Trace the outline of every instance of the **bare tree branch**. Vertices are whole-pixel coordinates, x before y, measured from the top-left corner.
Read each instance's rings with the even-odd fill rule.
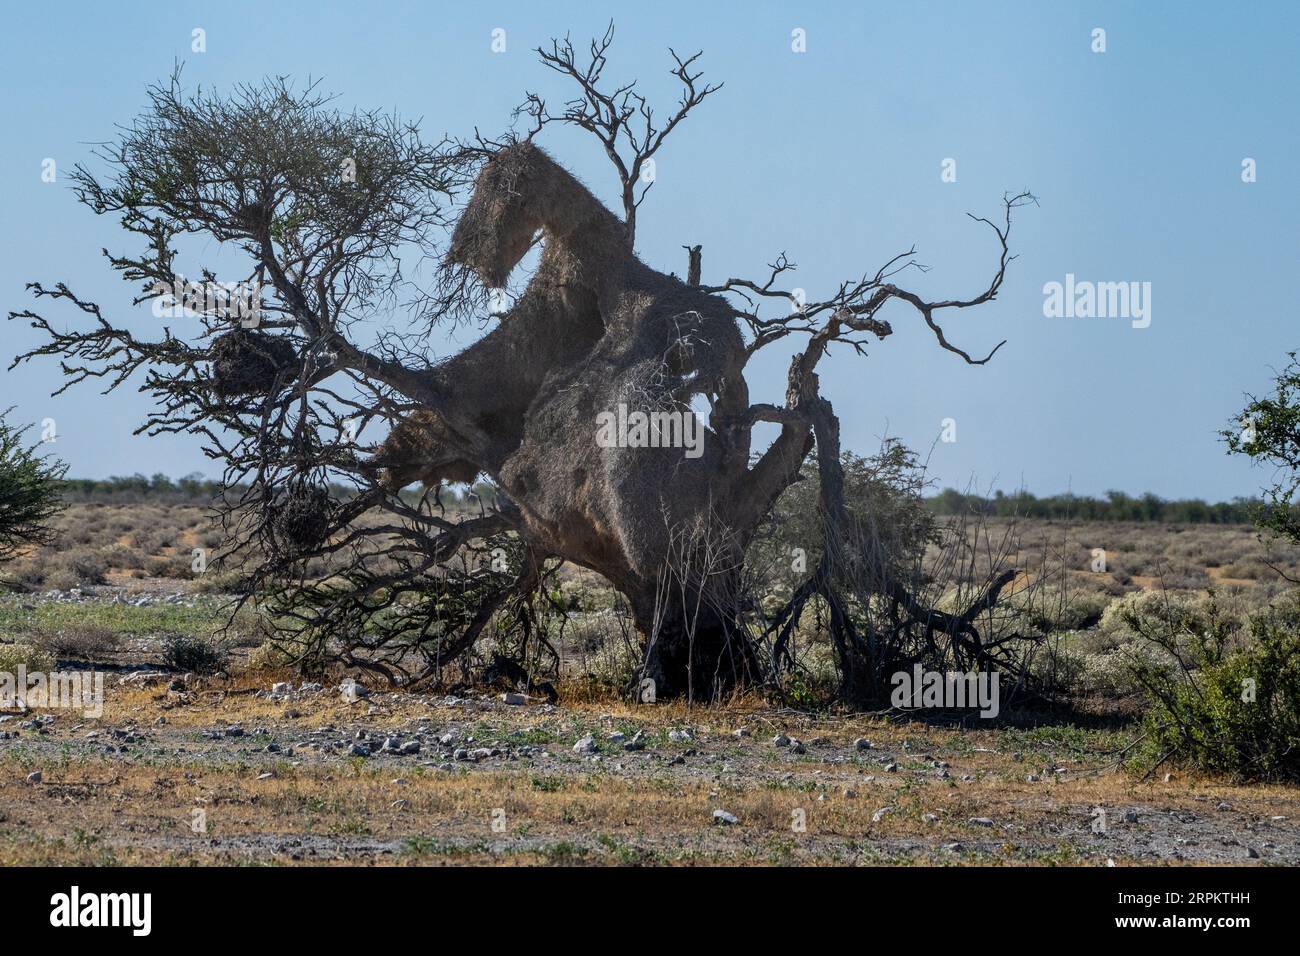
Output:
[[[638,209],[655,181],[653,175],[642,175],[654,167],[647,167],[674,129],[710,95],[722,88],[722,84],[700,84],[703,73],[692,69],[702,52],[683,58],[670,48],[675,65],[671,72],[683,86],[677,108],[661,126],[646,98],[637,92],[635,81],[602,91],[601,84],[609,50],[615,36],[612,20],[602,37],[591,41],[585,66],[580,64],[570,37],[552,41],[551,49],[538,48],[536,52],[544,66],[577,84],[581,94],[565,102],[561,112],[552,114],[542,96],[528,91],[525,102],[515,110],[516,116],[528,116],[532,122],[527,137],[532,138],[547,125],[557,122],[576,126],[595,135],[602,145],[619,178],[622,204],[629,244],[634,244]]]

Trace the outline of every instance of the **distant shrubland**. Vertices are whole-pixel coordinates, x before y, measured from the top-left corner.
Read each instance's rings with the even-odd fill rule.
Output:
[[[965,493],[949,488],[927,499],[928,508],[937,515],[981,514],[990,516],[1082,521],[1149,522],[1205,524],[1250,524],[1264,507],[1259,500],[1239,497],[1231,501],[1212,503],[1199,499],[1165,499],[1150,493],[1136,496],[1113,490],[1101,498],[1068,494],[1040,497],[1025,491],[1009,494],[999,491],[990,496]],[[69,502],[110,501],[125,503],[148,500],[172,502],[208,502],[221,491],[221,483],[196,473],[175,480],[161,473],[148,477],[140,474],[99,479],[65,479],[58,484],[63,498]],[[469,503],[478,495],[490,507],[495,491],[489,482],[479,481],[472,488],[460,485],[442,491],[444,505]],[[335,498],[346,499],[352,490],[339,485],[330,489]],[[419,495],[414,489],[406,493],[413,498]]]
[[[56,483],[61,497],[68,502],[97,502],[130,503],[148,501],[159,503],[210,503],[222,490],[222,482],[204,478],[199,472],[174,480],[164,474],[158,473],[150,477],[140,474],[110,477],[105,479],[66,479]],[[494,489],[488,482],[478,482],[472,487],[462,485],[442,490],[443,505],[476,503],[475,496],[481,496],[489,506],[493,502]],[[338,500],[346,500],[354,491],[343,485],[330,485],[331,496]],[[403,496],[413,499],[419,498],[419,491],[409,490]]]
[[[1247,524],[1254,521],[1264,508],[1259,500],[1239,497],[1229,502],[1209,503],[1200,499],[1167,500],[1150,493],[1135,497],[1118,491],[1110,491],[1102,498],[1063,494],[1046,497],[1038,497],[1025,491],[1008,494],[998,491],[991,497],[963,493],[949,487],[928,500],[929,507],[939,515],[978,514],[999,517],[1035,518],[1081,521],[1152,522],[1205,524]]]

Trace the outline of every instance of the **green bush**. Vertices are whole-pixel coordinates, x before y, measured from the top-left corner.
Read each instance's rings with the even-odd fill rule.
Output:
[[[60,658],[79,661],[100,662],[119,651],[124,643],[121,635],[109,627],[89,622],[80,622],[63,627],[38,629],[33,635],[38,644]]]
[[[1180,634],[1190,624],[1203,617],[1203,610],[1193,596],[1162,590],[1140,590],[1125,595],[1111,602],[1102,612],[1099,623],[1100,632],[1122,643],[1144,635],[1159,635]]]
[[[1137,663],[1133,672],[1152,699],[1145,718],[1146,746],[1137,763],[1149,769],[1167,761],[1244,781],[1300,781],[1300,614],[1295,607],[1254,615],[1249,622],[1250,640],[1240,647],[1220,620],[1188,628],[1174,667],[1166,663]]]
[[[923,500],[924,474],[918,457],[898,441],[886,439],[877,455],[862,457],[846,451],[840,456],[844,479],[844,503],[853,527],[854,549],[867,552],[887,566],[890,577],[909,581],[916,575],[927,546],[939,540],[939,526]],[[786,599],[791,588],[816,568],[821,559],[824,534],[819,498],[818,463],[814,452],[801,467],[802,479],[786,488],[760,526],[747,552],[747,567],[762,578],[757,590]],[[803,567],[794,572],[792,558],[799,554]]]
[[[223,647],[212,641],[201,637],[178,636],[169,639],[166,643],[164,653],[164,663],[172,669],[200,674],[211,674],[223,669],[226,664],[228,655]]]
[[[24,429],[11,428],[5,420],[10,410],[0,411],[0,563],[7,562],[31,546],[42,547],[54,542],[56,535],[49,525],[63,508],[58,492],[58,484],[64,478],[66,466],[54,460],[38,455],[39,445],[27,446],[24,441]]]
[[[15,674],[19,666],[23,665],[28,672],[39,672],[48,673],[54,670],[56,666],[55,658],[47,651],[26,643],[14,643],[10,644],[0,644],[0,672]]]
[[[1054,585],[1040,589],[1024,588],[1005,599],[1005,604],[1019,612],[1030,626],[1045,634],[1086,629],[1096,624],[1113,601],[1108,595],[1100,592],[1066,588]]]

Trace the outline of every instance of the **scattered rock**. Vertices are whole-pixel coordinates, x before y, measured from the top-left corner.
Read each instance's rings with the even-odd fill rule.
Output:
[[[873,749],[873,745],[869,739],[859,737],[854,742],[854,749],[860,752],[864,752]]]
[[[351,744],[349,748],[349,755],[365,758],[371,756],[371,749],[368,743],[358,741]]]
[[[348,703],[355,703],[364,698],[369,697],[369,692],[352,678],[347,678],[341,682],[338,688],[343,700]]]
[[[402,755],[413,755],[418,754],[421,750],[421,743],[416,740],[410,740],[401,744],[399,751]]]
[[[593,754],[597,753],[599,749],[594,737],[590,735],[586,735],[577,741],[572,748],[574,753],[585,754]]]
[[[715,809],[711,815],[715,824],[728,825],[737,825],[739,822],[738,818],[732,814],[722,809]]]
[[[892,806],[885,806],[875,811],[872,816],[872,821],[877,823],[884,819],[885,816],[892,812],[893,808]]]
[[[676,742],[688,742],[693,739],[691,734],[688,730],[675,729],[669,732],[669,740]]]
[[[777,734],[772,740],[773,747],[782,748],[790,746],[790,738],[783,734]]]
[[[967,821],[972,825],[983,827],[990,827],[994,826],[994,822],[992,819],[985,817],[972,817]]]
[[[502,694],[500,700],[507,705],[518,706],[525,705],[529,702],[526,695],[521,693],[509,692]]]
[[[27,783],[33,785],[39,784],[42,782],[43,776],[41,771],[33,771],[27,775],[26,780]]]

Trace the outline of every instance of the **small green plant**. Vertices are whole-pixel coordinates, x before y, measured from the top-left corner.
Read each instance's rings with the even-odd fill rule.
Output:
[[[41,629],[33,633],[40,645],[62,659],[93,662],[99,662],[117,652],[123,644],[121,635],[110,628],[93,622],[71,624],[66,627]]]
[[[588,850],[584,847],[570,841],[560,841],[541,848],[540,852],[551,865],[571,865],[584,859],[588,854]]]
[[[423,856],[436,854],[441,851],[442,844],[434,838],[422,835],[417,835],[406,838],[402,846],[401,852],[405,855]]]
[[[0,673],[15,674],[21,664],[27,672],[37,672],[48,673],[54,670],[56,663],[55,658],[47,651],[26,643],[14,643],[12,644],[0,644]]]
[[[227,654],[224,648],[212,641],[203,637],[177,636],[167,640],[164,652],[164,663],[171,669],[202,674],[211,674],[223,669],[227,660]]]

